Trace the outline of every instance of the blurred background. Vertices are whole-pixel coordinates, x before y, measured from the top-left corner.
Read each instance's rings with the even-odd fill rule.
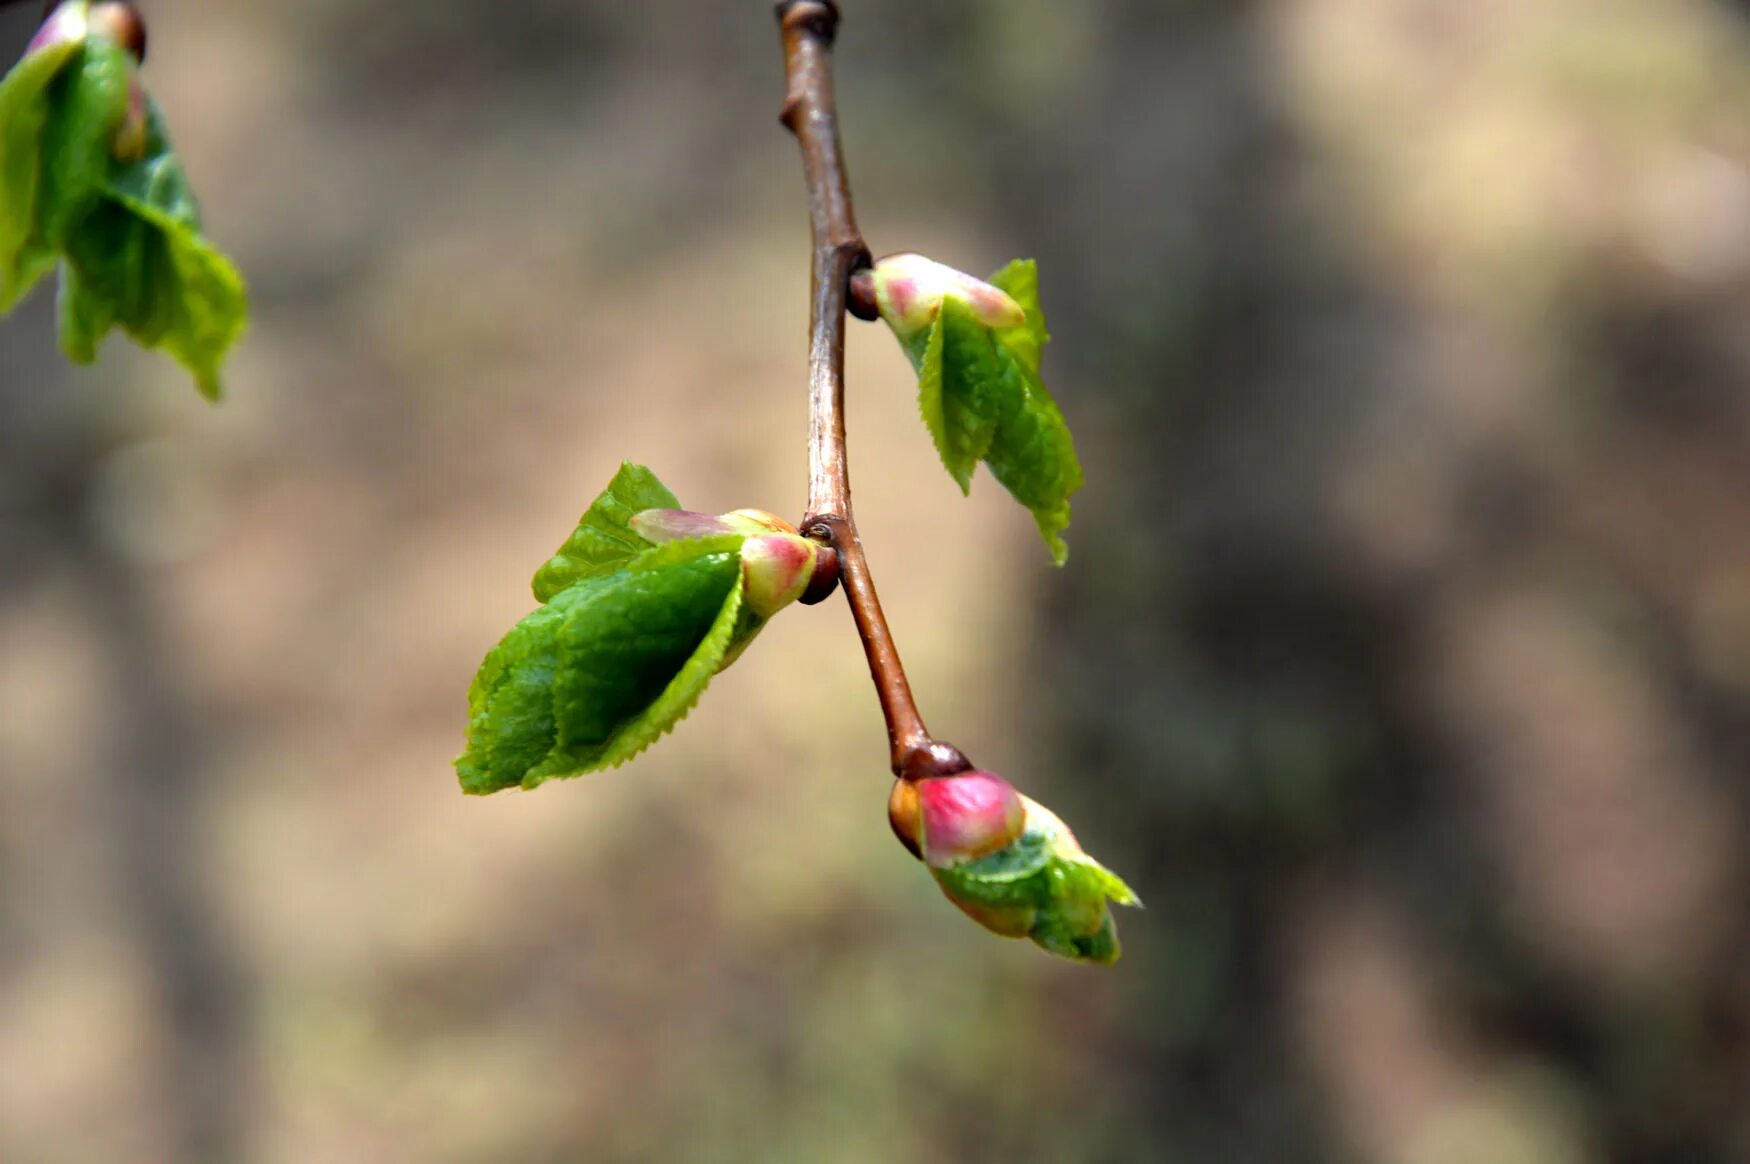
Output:
[[[910,369],[881,329],[851,332],[851,456],[863,534],[930,725],[1061,812],[1150,905],[1119,919],[1127,954],[1110,972],[1067,965],[967,924],[888,835],[883,728],[842,601],[786,615],[661,747],[612,775],[471,801],[454,784],[469,676],[495,638],[532,605],[526,583],[624,456],[651,464],[694,509],[803,506],[807,219],[769,3],[144,1],[153,36],[146,76],[166,110],[217,238],[251,279],[255,317],[214,410],[171,363],[113,340],[93,370],[61,363],[46,289],[0,329],[0,1159],[12,1164],[668,1161],[1355,1162],[1359,1164],[1708,1164],[1750,1158],[1750,14],[1725,0],[846,1],[838,58],[845,136],[863,227],[877,253],[912,248],[976,272],[1037,255],[1055,341],[1045,368],[1089,467],[1061,573],[988,475],[961,501],[917,422]],[[0,15],[8,60],[35,24],[31,4]]]

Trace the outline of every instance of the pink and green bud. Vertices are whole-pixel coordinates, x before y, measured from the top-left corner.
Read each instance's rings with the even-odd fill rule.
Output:
[[[944,298],[952,297],[964,303],[979,322],[993,329],[1017,328],[1026,324],[1025,309],[1006,292],[980,279],[913,253],[901,253],[880,259],[869,274],[878,312],[903,343],[927,331],[937,318]]]
[[[765,510],[743,509],[720,515],[673,509],[647,509],[632,516],[628,522],[634,532],[653,544],[718,536],[743,536],[741,551],[745,602],[749,611],[763,620],[808,594],[816,601],[829,591],[837,576],[837,553],[800,535],[793,524]]]
[[[754,614],[765,619],[798,599],[807,591],[821,547],[797,534],[774,533],[746,538],[741,553],[745,603]]]
[[[71,42],[84,42],[89,30],[89,4],[83,0],[69,0],[53,10],[27,44],[25,55],[56,45]]]
[[[956,776],[897,782],[889,801],[890,822],[903,843],[926,862],[944,895],[965,914],[998,935],[1029,938],[1047,951],[1072,959],[1105,964],[1117,959],[1119,946],[1109,904],[1138,905],[1137,897],[1122,880],[1084,853],[1071,831],[1055,814],[989,773],[975,770]]]

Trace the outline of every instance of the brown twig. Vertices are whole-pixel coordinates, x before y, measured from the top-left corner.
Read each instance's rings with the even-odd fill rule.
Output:
[[[971,767],[959,750],[931,738],[916,705],[875,588],[853,518],[847,460],[844,409],[844,354],[847,287],[852,275],[870,264],[870,255],[855,223],[850,189],[839,138],[831,68],[831,50],[840,16],[832,0],[787,0],[777,6],[788,82],[781,120],[798,138],[809,195],[813,243],[810,340],[810,485],[802,531],[837,551],[843,585],[865,652],[887,724],[894,774],[910,779],[951,774]]]

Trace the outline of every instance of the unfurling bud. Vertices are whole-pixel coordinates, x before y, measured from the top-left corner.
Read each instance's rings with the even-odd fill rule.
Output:
[[[103,0],[90,6],[88,21],[92,33],[106,37],[127,50],[137,63],[143,63],[146,51],[147,37],[145,23],[137,8],[124,0]]]
[[[1139,900],[1122,880],[1084,853],[1067,826],[1048,809],[1017,792],[1001,777],[974,769],[957,776],[897,781],[889,798],[889,819],[895,833],[908,849],[925,861],[938,885],[953,904],[984,927],[1003,936],[1030,938],[1045,950],[1077,960],[1109,964],[1119,956],[1119,945],[1107,902],[1139,906]]]
[[[824,566],[836,577],[837,557],[833,550],[802,537],[791,523],[766,511],[748,508],[718,515],[675,509],[647,509],[634,514],[628,521],[634,532],[653,544],[689,539],[729,535],[742,536],[741,559],[746,607],[762,620],[809,593],[817,571]]]
[[[938,315],[945,297],[952,297],[966,304],[979,322],[993,329],[1016,328],[1026,324],[1026,313],[1019,303],[1004,291],[980,279],[913,253],[900,253],[880,259],[866,276],[872,283],[875,302],[882,317],[903,343],[927,331]]]

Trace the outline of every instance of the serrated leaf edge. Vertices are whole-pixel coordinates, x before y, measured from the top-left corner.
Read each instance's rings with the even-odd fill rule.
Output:
[[[628,553],[610,563],[595,563],[588,572],[578,575],[565,585],[553,588],[543,597],[541,580],[555,564],[567,559],[566,550],[585,527],[590,516],[605,497],[629,509],[632,505],[617,495],[616,490],[623,482],[629,491],[644,484],[628,479],[639,473],[644,474],[660,493],[659,499],[667,504],[645,508],[678,508],[680,503],[668,486],[647,466],[628,460],[623,460],[609,482],[590,502],[556,551],[537,569],[530,583],[535,599],[543,604],[551,601],[571,586],[624,569],[633,559],[653,545],[628,526],[622,530],[591,528],[602,535],[627,547]]]
[[[633,758],[674,730],[696,706],[712,678],[723,668],[730,644],[733,639],[745,592],[745,581],[738,577],[705,638],[667,688],[624,733],[617,734],[615,744],[593,770],[615,768]],[[627,743],[628,738],[644,721],[661,721],[661,726],[635,742]],[[757,630],[741,644],[743,648],[757,634]]]
[[[528,791],[551,779],[573,778],[614,768],[639,754],[677,726],[692,710],[719,666],[735,629],[745,584],[739,573],[702,640],[660,695],[620,729],[594,758],[576,767],[554,766],[565,758],[557,743],[542,762],[524,774],[519,786]],[[737,554],[745,538],[739,535],[715,535],[710,537],[682,539],[657,545],[633,558],[619,573],[639,573],[718,552]],[[633,747],[626,744],[628,736],[639,734],[656,708],[677,703],[674,717],[658,729],[643,736]],[[686,685],[694,681],[702,654],[715,643],[716,660],[689,692]],[[587,585],[593,579],[585,579],[577,585]]]
[[[948,438],[946,412],[943,400],[945,329],[942,312],[931,323],[918,365],[918,410],[943,466],[962,491],[963,496],[969,496],[971,480],[979,463],[976,457],[965,467],[957,466]]]

